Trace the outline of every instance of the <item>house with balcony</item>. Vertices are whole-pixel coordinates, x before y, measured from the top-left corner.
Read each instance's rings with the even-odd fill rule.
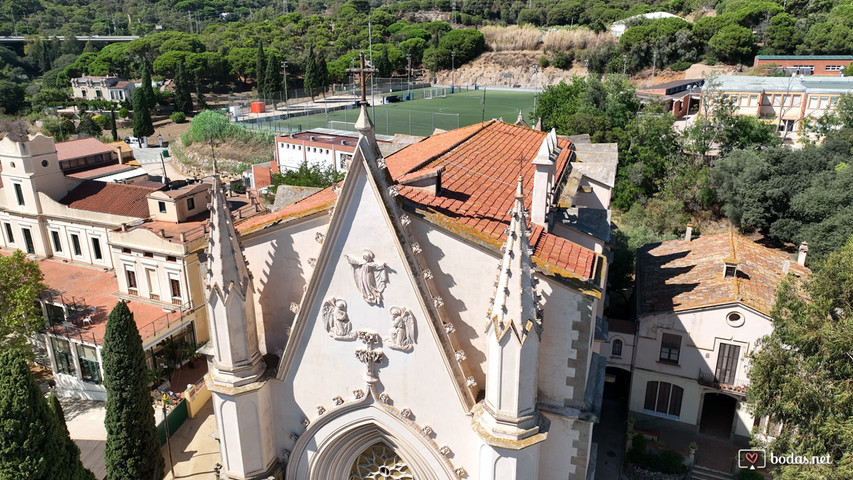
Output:
[[[135,88],[135,84],[115,76],[85,76],[71,79],[72,93],[72,97],[76,99],[86,100],[121,101],[132,101],[132,95]]]
[[[118,301],[126,302],[133,313],[148,356],[149,368],[165,376],[185,362],[196,346],[209,338],[200,268],[207,239],[209,184],[195,181],[116,183],[87,179],[103,168],[98,162],[73,173],[62,170],[60,144],[41,134],[0,139],[0,255],[19,248],[38,260],[49,288],[40,297],[47,328],[40,344],[55,374],[59,395],[105,399],[100,353],[107,316]],[[236,218],[249,217],[263,209],[250,198],[229,196],[229,205]],[[77,145],[81,159],[97,154],[81,148]]]
[[[733,233],[692,237],[689,228],[685,239],[641,246],[637,255],[637,331],[634,342],[630,403],[630,412],[641,419],[661,419],[693,426],[700,432],[729,440],[741,441],[749,438],[753,427],[765,426],[768,419],[756,418],[744,407],[748,385],[749,355],[756,349],[759,338],[771,333],[773,327],[770,315],[777,285],[788,275],[807,276],[811,272],[804,265],[808,246],[801,244],[798,258],[792,259],[788,253],[768,248]]]

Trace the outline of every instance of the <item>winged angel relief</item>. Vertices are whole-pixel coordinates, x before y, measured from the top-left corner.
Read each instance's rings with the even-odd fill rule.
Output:
[[[404,307],[392,307],[390,311],[392,318],[392,325],[390,337],[385,340],[389,348],[407,352],[412,350],[416,337],[416,326],[414,316],[410,310]]]
[[[322,307],[322,314],[325,328],[331,337],[340,340],[352,340],[356,338],[357,334],[352,331],[352,325],[348,317],[347,308],[347,304],[345,300],[333,297],[325,302]]]
[[[363,297],[370,304],[380,304],[382,301],[382,294],[388,282],[387,265],[374,262],[375,255],[371,250],[365,249],[362,254],[362,258],[355,258],[345,255],[346,259],[351,265],[356,286]]]

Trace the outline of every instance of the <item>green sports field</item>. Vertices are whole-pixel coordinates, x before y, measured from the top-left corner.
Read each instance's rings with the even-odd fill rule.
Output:
[[[422,99],[422,90],[412,90],[414,100],[388,104],[380,104],[380,95],[376,97],[376,106],[370,109],[377,133],[390,135],[405,134],[428,136],[437,128],[448,130],[477,123],[484,119],[500,118],[511,123],[516,121],[519,111],[523,112],[525,120],[530,123],[530,115],[534,108],[535,92],[510,91],[468,90],[450,94],[447,87],[445,97]],[[286,134],[292,127],[293,132],[308,130],[314,128],[332,128],[344,130],[354,130],[353,125],[358,115],[358,109],[348,109],[263,123],[249,127],[275,130]],[[407,92],[394,92],[404,99]],[[433,89],[436,93],[442,89]],[[485,112],[483,100],[485,94]]]

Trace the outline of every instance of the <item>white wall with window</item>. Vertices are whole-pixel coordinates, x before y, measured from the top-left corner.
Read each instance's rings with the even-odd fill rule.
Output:
[[[182,258],[157,252],[153,252],[122,247],[113,247],[115,252],[117,264],[117,277],[119,285],[119,291],[135,296],[139,296],[164,303],[179,306],[189,302],[188,287]]]
[[[52,256],[70,260],[109,268],[113,268],[113,263],[107,242],[107,228],[98,226],[74,223],[59,219],[48,219],[46,223],[47,237],[47,247]]]
[[[43,256],[47,256],[49,252],[46,248],[44,240],[44,233],[37,218],[19,216],[7,214],[0,214],[0,233],[3,239],[2,245],[10,248],[19,249],[29,254]]]
[[[103,385],[103,361],[101,355],[101,347],[82,341],[78,338],[66,337],[50,334],[45,334],[46,344],[50,361],[58,391],[65,395],[102,401],[106,400],[106,391]]]

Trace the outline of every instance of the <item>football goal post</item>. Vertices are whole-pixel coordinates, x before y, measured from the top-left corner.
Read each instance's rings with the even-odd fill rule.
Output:
[[[428,88],[423,90],[423,99],[442,98],[446,98],[446,88]]]

